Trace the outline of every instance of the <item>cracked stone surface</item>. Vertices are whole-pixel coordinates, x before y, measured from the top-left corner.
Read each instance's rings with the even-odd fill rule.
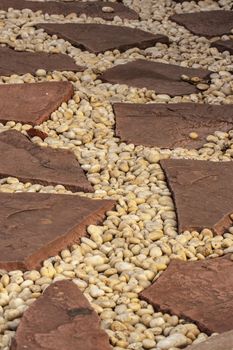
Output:
[[[68,189],[72,191],[76,191],[93,192],[93,188],[88,181],[74,154],[71,151],[59,149],[53,149],[49,147],[41,147],[33,143],[25,136],[19,132],[14,130],[11,130],[0,133],[0,151],[2,155],[2,159],[0,163],[0,177],[3,178],[9,176],[17,177],[21,181],[26,182],[37,183],[45,185],[55,185],[59,184],[63,185]]]
[[[67,102],[73,95],[73,85],[69,82],[41,82],[43,83],[20,84],[8,84],[0,85],[0,122],[5,123],[8,121],[12,121],[34,125],[39,125],[50,117],[51,113],[55,111],[63,102]]]
[[[14,74],[22,75],[28,73],[34,74],[39,69],[43,69],[47,71],[55,71],[53,70],[62,71],[70,71],[79,72],[84,70],[84,67],[78,66],[72,58],[67,55],[63,54],[53,54],[42,52],[16,51],[12,49],[5,47],[0,47],[0,75],[4,76],[8,76]]]
[[[165,173],[169,187],[171,191],[175,205],[178,223],[178,229],[180,233],[186,230],[191,231],[195,230],[200,231],[204,228],[209,228],[216,234],[223,234],[225,230],[232,224],[232,220],[230,216],[233,212],[233,196],[232,198],[233,179],[232,174],[233,170],[233,166],[232,162],[217,162],[198,160],[174,159],[167,159],[160,162],[161,166]]]
[[[232,311],[233,305],[233,291],[232,287],[233,279],[233,261],[231,261],[229,255],[223,257],[195,262],[186,262],[179,260],[172,260],[167,269],[153,285],[141,292],[141,297],[153,305],[155,309],[174,314],[191,321],[197,324],[200,329],[208,334],[216,332],[221,333],[233,329],[233,315]]]
[[[207,340],[206,341],[199,344],[194,345],[187,348],[186,350],[232,350],[233,348],[233,331],[223,332],[222,334],[211,337]]]
[[[131,48],[136,47],[143,49],[153,46],[158,42],[168,44],[168,37],[160,34],[155,35],[151,33],[143,31],[139,29],[132,28],[113,25],[97,24],[90,23],[88,24],[81,24],[67,23],[63,24],[41,23],[36,25],[37,28],[43,28],[48,34],[53,35],[55,34],[59,37],[69,41],[72,45],[96,54],[110,50],[118,49],[121,52]]]
[[[138,145],[142,145],[151,147],[170,148],[182,147],[191,149],[196,148],[200,148],[205,142],[207,136],[217,130],[227,131],[233,128],[233,110],[231,105],[214,105],[187,103],[165,104],[143,104],[121,103],[115,103],[113,107],[116,120],[116,134],[124,141]],[[198,135],[197,139],[192,139],[189,134],[195,131]]]
[[[230,40],[220,40],[214,41],[211,45],[212,47],[216,47],[218,50],[218,51],[222,52],[227,51],[231,53],[229,54],[233,54],[233,39],[228,39]]]
[[[12,344],[11,350],[52,350],[50,349],[73,350],[83,349],[90,350],[111,350],[107,334],[100,328],[100,319],[87,300],[76,285],[71,281],[59,281],[47,288],[42,296],[25,312]]]
[[[0,193],[0,268],[8,270],[23,269],[21,270],[39,268],[42,261],[57,254],[71,244],[78,243],[81,236],[86,236],[86,227],[91,224],[96,224],[101,223],[106,211],[111,210],[114,206],[114,202],[107,200],[94,200],[74,195],[60,194],[26,193]]]
[[[105,71],[100,77],[102,81],[114,84],[125,84],[140,88],[146,88],[151,90],[155,90],[156,93],[163,94],[167,94],[171,96],[176,96],[195,93],[199,90],[192,84],[186,81],[182,81],[181,76],[185,75],[189,77],[198,77],[201,79],[208,79],[211,73],[210,71],[202,69],[186,68],[176,65],[160,63],[161,62],[153,62],[139,59],[135,61],[115,66]]]
[[[178,24],[183,26],[191,32],[196,35],[204,36],[209,37],[220,36],[226,34],[230,34],[233,27],[233,11],[218,10],[209,11],[197,12],[181,14],[176,14],[170,17],[170,19]]]
[[[66,16],[74,12],[78,16],[84,14],[91,17],[100,17],[106,20],[113,20],[115,16],[118,16],[126,19],[135,20],[139,18],[138,14],[133,10],[125,6],[121,3],[116,3],[99,1],[89,2],[75,2],[77,1],[67,2],[47,1],[43,2],[24,0],[0,0],[0,9],[6,11],[11,7],[12,8],[20,10],[27,8],[35,12],[40,10],[44,13],[60,15]],[[102,10],[105,7],[112,7],[112,12],[106,12]]]

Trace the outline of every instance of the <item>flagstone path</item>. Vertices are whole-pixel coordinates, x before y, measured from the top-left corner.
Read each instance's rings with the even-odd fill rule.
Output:
[[[93,200],[75,195],[35,193],[20,193],[14,194],[4,193],[0,193],[0,269],[14,270],[19,269],[26,270],[38,268],[44,260],[59,253],[64,248],[79,242],[80,238],[86,234],[86,227],[91,224],[97,224],[103,220],[106,210],[111,210],[114,206],[114,202],[106,200]]]
[[[226,256],[214,259],[208,259],[198,262],[185,262],[178,260],[173,260],[166,271],[162,275],[153,285],[146,289],[141,293],[141,297],[146,300],[154,306],[156,310],[170,313],[186,319],[195,322],[201,330],[210,334],[216,332],[221,333],[227,331],[232,330],[233,326],[233,316],[232,312],[233,302],[232,280],[233,262],[227,254]]]
[[[51,349],[74,350],[81,349],[94,350],[96,349],[107,350],[111,349],[107,335],[104,331],[100,329],[100,321],[97,315],[87,300],[82,294],[74,283],[70,281],[60,281],[47,288],[42,297],[33,304],[25,313],[18,330],[17,335],[12,345],[13,350],[41,350],[47,348]]]
[[[119,103],[113,105],[113,108],[116,120],[116,134],[124,141],[138,145],[142,145],[151,147],[170,148],[182,147],[190,149],[199,148],[206,142],[206,137],[211,133],[217,130],[227,131],[233,128],[233,109],[231,105],[216,105],[188,103],[164,104],[155,103],[145,104]]]
[[[35,25],[38,28],[42,28],[47,32],[52,35],[56,34],[59,37],[69,41],[75,46],[96,54],[110,50],[117,49],[122,52],[131,48],[136,47],[143,49],[153,46],[158,42],[168,44],[169,42],[168,37],[159,34],[155,35],[151,33],[143,31],[139,29],[100,24],[75,24],[71,23],[59,24],[44,23]]]
[[[67,102],[73,95],[73,85],[69,82],[41,82],[43,83],[21,84],[10,84],[0,85],[0,122],[5,123],[8,121],[12,121],[34,125],[40,124],[49,118],[52,113],[64,102]]]
[[[119,3],[100,1],[83,2],[75,1],[69,2],[59,1],[61,2],[53,1],[47,1],[43,2],[26,0],[0,0],[0,10],[6,11],[10,8],[21,10],[26,8],[36,12],[37,11],[41,11],[44,13],[66,16],[74,12],[78,16],[84,14],[91,17],[100,17],[106,20],[113,20],[115,15],[120,17],[134,20],[138,19],[138,14],[134,11],[125,6],[121,3]],[[105,9],[108,8],[108,10]]]
[[[198,92],[198,88],[192,81],[196,81],[200,84],[203,80],[207,88],[206,83],[211,73],[210,71],[202,69],[185,68],[177,65],[167,64],[143,60],[136,60],[128,63],[115,66],[105,71],[100,77],[102,81],[114,84],[127,84],[131,86],[153,90],[159,94],[167,94],[171,96],[176,96],[195,93]]]
[[[90,350],[176,350],[180,349],[201,350],[230,350],[232,346],[233,311],[233,235],[232,164],[233,150],[232,105],[233,101],[232,48],[233,11],[229,0],[211,1],[154,0],[148,1],[52,1],[0,0],[0,46],[0,71],[0,350],[69,350],[86,348]],[[207,338],[217,332],[222,334]]]
[[[225,230],[231,226],[232,221],[231,216],[233,213],[233,202],[231,193],[231,189],[233,185],[233,180],[232,176],[233,166],[233,162],[213,162],[197,160],[170,159],[161,161],[161,166],[165,173],[169,187],[172,193],[177,213],[178,227],[180,233],[186,230],[191,231],[195,230],[200,231],[205,228],[211,229],[216,234],[223,234]]]
[[[8,76],[14,74],[22,75],[23,74],[30,73],[35,74],[37,70],[42,69],[48,72],[56,70],[59,71],[72,71],[76,72],[83,71],[84,67],[79,66],[75,64],[74,60],[67,55],[61,54],[50,54],[43,52],[36,52],[16,51],[12,49],[5,47],[0,47],[0,75],[4,76]]]
[[[233,17],[233,11],[217,10],[219,11],[207,11],[191,13],[179,14],[174,15],[169,18],[174,21],[180,25],[182,25],[194,34],[209,37],[220,36],[226,34],[230,34],[232,29]]]
[[[1,178],[9,176],[16,177],[22,181],[27,182],[44,184],[45,185],[50,184],[54,185],[61,184],[72,191],[79,191],[92,192],[93,190],[77,160],[73,153],[67,150],[53,149],[49,147],[45,148],[39,146],[33,143],[25,136],[19,132],[14,130],[13,130],[0,133],[0,152],[2,156],[2,159],[0,163],[0,176]]]

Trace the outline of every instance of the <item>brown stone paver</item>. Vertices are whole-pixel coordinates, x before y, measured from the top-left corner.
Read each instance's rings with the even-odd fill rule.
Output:
[[[231,105],[215,105],[188,103],[166,104],[150,104],[115,103],[113,107],[116,120],[116,134],[124,141],[138,145],[142,145],[151,147],[170,148],[182,147],[191,149],[196,148],[200,148],[205,143],[206,137],[216,131],[227,131],[233,128],[233,109]],[[195,131],[198,135],[197,139],[190,138],[190,134]]]
[[[170,19],[178,24],[183,26],[191,32],[196,35],[204,36],[209,37],[220,36],[226,34],[230,34],[233,27],[233,11],[217,10],[207,11],[189,13],[181,14],[176,14],[170,17]]]
[[[190,346],[185,350],[232,350],[233,348],[233,331],[231,330],[232,331],[225,332],[219,335],[216,335],[209,338],[205,341],[201,343],[194,345]]]
[[[186,230],[190,231],[195,230],[200,231],[204,228],[209,228],[216,234],[223,234],[226,228],[228,228],[232,223],[230,216],[233,212],[233,199],[232,195],[233,181],[233,162],[217,162],[198,160],[174,159],[168,159],[160,162],[166,176],[168,184],[172,194],[175,205],[178,223],[178,229],[180,233]]]
[[[28,131],[27,129],[27,134],[30,138],[37,137],[42,138],[40,139],[45,140],[48,136],[48,134],[42,131],[32,127],[32,129],[31,127]]]
[[[117,49],[121,52],[131,48],[136,47],[143,49],[154,45],[159,42],[167,44],[169,41],[166,36],[159,34],[155,35],[141,30],[128,27],[118,26],[114,25],[98,24],[91,23],[87,24],[66,23],[62,24],[56,23],[57,24],[49,23],[43,23],[35,25],[38,28],[42,28],[51,35],[55,35],[68,41],[73,45],[80,48],[97,54],[109,50]]]
[[[220,52],[229,51],[231,55],[232,53],[233,55],[233,39],[228,39],[230,40],[219,40],[212,42],[211,46],[214,47],[216,47]]]
[[[20,84],[8,84],[0,85],[0,122],[5,123],[8,121],[12,121],[34,125],[40,124],[49,118],[52,112],[54,112],[63,102],[67,102],[73,95],[73,85],[69,82],[44,82],[40,83]]]
[[[94,200],[74,195],[63,194],[25,193],[0,193],[0,269],[12,270],[17,269],[32,269],[39,268],[42,261],[52,256],[56,255],[62,250],[74,243],[78,243],[81,236],[86,236],[86,227],[91,224],[99,224],[104,218],[106,211],[113,209],[114,205],[114,201],[104,200]]]
[[[2,156],[0,164],[0,178],[11,176],[16,177],[21,181],[25,182],[38,183],[45,185],[55,185],[60,184],[73,191],[93,192],[93,189],[86,177],[75,156],[71,151],[59,149],[53,149],[49,147],[41,147],[33,143],[25,136],[19,132],[14,130],[13,130],[0,133],[0,152]]]
[[[67,2],[47,1],[43,2],[39,1],[19,0],[0,0],[0,10],[6,11],[10,8],[21,10],[26,8],[31,10],[35,12],[40,10],[44,13],[60,15],[64,15],[65,16],[74,13],[78,16],[84,14],[91,17],[100,17],[106,20],[113,20],[115,16],[121,17],[126,19],[135,20],[139,18],[138,14],[133,10],[125,6],[121,3],[103,2],[104,1],[84,2],[77,1]],[[111,7],[112,11],[110,12],[105,12],[104,9],[106,7]]]
[[[107,334],[100,328],[100,319],[87,300],[75,284],[71,281],[59,281],[48,287],[40,298],[30,306],[28,310],[25,312],[11,346],[11,350],[65,350],[112,350]]]
[[[141,292],[141,297],[150,303],[158,310],[176,315],[196,323],[200,330],[210,334],[214,332],[221,333],[233,329],[233,291],[232,287],[233,281],[233,263],[228,255],[220,258],[208,259],[202,261],[186,262],[179,260],[172,260],[167,269],[158,279],[153,285]]]
[[[177,65],[167,64],[139,59],[135,61],[115,66],[105,71],[100,77],[102,81],[114,84],[126,84],[130,86],[134,86],[140,88],[146,88],[151,90],[155,90],[156,93],[163,94],[167,94],[171,96],[175,96],[195,93],[199,91],[194,85],[186,81],[182,81],[181,76],[185,75],[189,77],[198,77],[201,79],[208,79],[211,73],[210,71],[202,69],[185,68]]]
[[[76,65],[73,59],[67,55],[63,54],[53,54],[42,52],[16,51],[12,49],[5,47],[0,47],[0,75],[4,76],[8,76],[14,74],[22,75],[28,73],[34,74],[39,69],[43,69],[47,71],[55,71],[53,70],[62,71],[70,71],[79,72],[84,70],[84,67]]]

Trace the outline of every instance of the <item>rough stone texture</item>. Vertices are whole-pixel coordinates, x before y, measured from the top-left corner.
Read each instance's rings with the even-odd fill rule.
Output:
[[[24,314],[19,326],[15,337],[11,346],[11,350],[65,350],[77,350],[81,349],[92,350],[112,350],[107,334],[100,328],[100,319],[76,285],[71,281],[60,281],[53,284],[47,288],[42,296],[38,300],[34,302]]]
[[[78,24],[70,23],[60,24],[43,23],[35,25],[38,28],[42,28],[51,35],[55,35],[68,41],[73,45],[80,48],[97,54],[109,50],[117,49],[121,52],[131,48],[136,47],[143,49],[154,45],[159,42],[167,44],[169,41],[166,36],[159,34],[157,35],[137,29],[113,25],[97,24]]]
[[[49,147],[41,147],[33,143],[25,136],[17,131],[11,130],[0,133],[0,152],[2,156],[0,164],[0,179],[9,176],[17,177],[21,181],[25,182],[38,183],[44,185],[55,185],[60,184],[73,191],[78,191],[93,192],[93,188],[88,181],[82,169],[71,151],[59,149],[53,149]]]
[[[194,148],[200,148],[205,142],[207,136],[218,130],[227,131],[233,128],[233,108],[229,105],[215,105],[188,103],[166,104],[144,104],[118,103],[113,105],[116,121],[116,134],[124,141],[138,145],[142,145],[151,147],[170,148],[182,147],[191,149]],[[199,135],[197,139],[191,139],[189,135],[191,132],[195,132]]]
[[[32,129],[31,127],[28,131],[27,129],[27,135],[31,138],[36,137],[36,136],[41,138],[43,140],[48,137],[48,134],[42,131],[32,127]]]
[[[79,2],[75,1],[71,2],[66,2],[48,1],[44,2],[21,0],[0,0],[0,10],[4,10],[7,11],[10,7],[21,10],[26,8],[30,9],[35,12],[40,10],[44,13],[62,15],[66,16],[72,13],[76,13],[78,17],[83,14],[92,17],[100,17],[106,20],[113,20],[116,15],[122,18],[134,20],[139,18],[138,14],[133,10],[127,7],[120,3],[105,2],[101,1],[89,2]],[[109,13],[103,11],[102,8],[107,6],[107,7],[112,7],[113,11]]]
[[[216,162],[196,160],[174,159],[169,160],[163,160],[160,162],[166,176],[175,204],[178,222],[178,226],[179,232],[196,230],[199,231],[204,228],[208,228],[213,230],[215,234],[223,234],[224,230],[233,224],[230,216],[233,212],[233,199],[232,195],[233,181],[233,162]]]
[[[190,346],[185,350],[232,350],[233,348],[233,331],[227,331],[229,332],[225,332],[222,334],[208,338],[206,341],[192,346]]]
[[[94,200],[75,195],[61,194],[21,193],[0,193],[0,268],[8,270],[23,269],[21,270],[39,268],[42,261],[57,254],[68,246],[79,242],[80,237],[86,235],[86,227],[91,224],[100,224],[106,212],[114,207],[114,201],[104,200]]]
[[[5,76],[9,76],[15,74],[22,75],[28,73],[34,74],[38,69],[44,69],[47,71],[55,71],[53,70],[62,71],[72,71],[76,72],[83,71],[84,67],[76,65],[73,59],[67,55],[63,54],[51,54],[43,52],[38,52],[16,51],[12,49],[5,47],[0,47],[0,75]]]
[[[215,332],[221,333],[233,329],[233,315],[232,311],[233,305],[233,291],[232,287],[233,281],[233,263],[227,255],[223,257],[214,259],[208,259],[196,262],[186,262],[179,260],[172,260],[168,268],[153,285],[141,292],[141,297],[153,305],[155,309],[170,313],[186,319],[196,323],[200,329],[208,334]]]
[[[181,76],[186,75],[190,77],[198,77],[202,79],[207,79],[211,73],[210,71],[202,69],[185,68],[177,65],[167,64],[139,59],[129,63],[118,65],[105,71],[100,77],[102,81],[117,84],[126,84],[130,86],[134,86],[140,88],[146,88],[151,90],[155,90],[156,93],[163,94],[167,94],[171,96],[190,94],[200,91],[195,86],[186,81],[182,81]]]
[[[21,84],[8,84],[0,85],[0,122],[5,123],[8,121],[12,121],[34,125],[40,124],[49,118],[52,112],[53,112],[64,102],[68,101],[73,96],[73,85],[69,82],[45,82],[41,83]]]
[[[176,14],[170,17],[171,20],[183,26],[191,32],[196,35],[204,36],[209,37],[220,36],[226,34],[230,34],[233,27],[233,11],[217,10],[212,11],[207,11],[191,13],[180,14]]]
[[[229,51],[232,55],[233,53],[233,39],[228,39],[230,40],[220,40],[214,41],[211,45],[212,47],[216,47],[220,52]]]

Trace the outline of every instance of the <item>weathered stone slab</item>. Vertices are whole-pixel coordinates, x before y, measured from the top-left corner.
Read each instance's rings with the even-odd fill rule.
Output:
[[[24,314],[12,343],[11,350],[49,350],[53,349],[68,350],[77,350],[81,349],[92,350],[111,350],[111,348],[107,334],[100,328],[100,319],[87,300],[75,284],[71,281],[59,281],[48,287],[40,298],[32,304]]]
[[[124,141],[138,145],[142,145],[151,147],[170,148],[182,147],[192,149],[199,149],[205,142],[207,136],[218,130],[227,131],[233,128],[233,109],[231,105],[215,105],[188,103],[166,104],[150,104],[115,103],[113,107],[116,119],[116,134]],[[195,139],[191,138],[189,134],[194,132],[199,136]]]
[[[0,0],[0,10],[6,11],[10,8],[21,10],[26,8],[31,10],[35,12],[40,10],[44,13],[60,15],[66,16],[74,12],[78,16],[84,14],[91,17],[100,17],[106,20],[113,20],[116,15],[122,18],[134,20],[139,18],[138,14],[133,10],[125,6],[121,3],[116,3],[99,1],[89,2],[81,2],[75,1],[69,2],[45,1],[45,2],[21,0]],[[110,12],[105,11],[107,7]]]
[[[229,51],[231,55],[232,53],[233,55],[233,39],[228,39],[230,40],[220,40],[214,41],[211,45],[212,47],[216,47],[220,52]]]
[[[83,71],[84,67],[76,65],[73,59],[67,55],[63,54],[51,54],[43,52],[35,52],[37,53],[26,51],[16,51],[12,49],[5,47],[0,47],[0,75],[4,76],[8,76],[14,74],[22,75],[28,73],[34,74],[38,69],[44,69],[47,71],[55,71],[53,70],[62,71],[72,71],[76,72]]]
[[[17,131],[11,130],[0,133],[0,152],[1,156],[0,169],[0,178],[11,176],[16,177],[21,181],[25,182],[38,183],[44,185],[55,185],[60,184],[73,191],[93,192],[93,188],[88,181],[82,169],[71,151],[59,149],[53,149],[49,147],[41,147],[33,143],[24,135]]]
[[[233,224],[230,216],[233,212],[233,199],[232,195],[233,181],[233,162],[219,162],[178,159],[171,159],[169,160],[163,160],[160,162],[166,176],[168,184],[172,194],[175,204],[178,222],[178,226],[179,232],[196,230],[199,231],[205,228],[209,228],[216,234],[223,234],[226,228]]]
[[[208,37],[221,36],[225,34],[230,34],[233,27],[233,11],[217,10],[212,11],[206,11],[189,13],[181,14],[176,14],[170,17],[170,19],[178,24],[183,26],[191,32],[196,35],[204,36]]]
[[[136,47],[143,49],[154,45],[159,42],[168,44],[169,40],[166,36],[159,34],[155,35],[151,33],[143,31],[139,29],[114,25],[96,24],[91,23],[87,24],[66,23],[64,24],[41,23],[36,25],[37,28],[42,28],[50,35],[55,35],[68,41],[73,45],[80,48],[97,54],[109,50],[117,49],[121,52],[131,48]]]
[[[75,195],[61,194],[27,193],[0,193],[0,268],[9,270],[20,269],[32,269],[39,268],[42,261],[57,254],[66,247],[79,242],[80,237],[86,235],[86,227],[91,224],[99,224],[104,217],[106,211],[111,210],[114,205],[114,201],[104,200],[94,200]]]
[[[190,346],[185,350],[232,350],[233,348],[233,331],[228,331],[216,336],[213,336],[209,338],[205,341],[201,343],[191,346]]]
[[[201,79],[208,79],[211,73],[210,71],[202,69],[185,68],[177,65],[167,64],[139,59],[135,61],[115,66],[105,71],[100,77],[101,80],[114,84],[126,84],[130,86],[134,86],[140,88],[146,88],[151,90],[155,90],[156,93],[163,94],[167,94],[171,96],[177,96],[195,93],[199,91],[196,87],[189,82],[185,81],[182,81],[181,76],[185,75],[189,77],[198,77]]]
[[[34,125],[39,125],[50,117],[51,113],[55,111],[63,102],[67,102],[73,95],[73,85],[69,82],[41,82],[43,83],[20,84],[8,84],[0,85],[0,122],[5,123],[8,121],[12,121]]]
[[[141,292],[141,297],[153,305],[155,309],[170,313],[186,319],[196,323],[200,330],[209,334],[216,332],[221,333],[233,329],[233,315],[232,311],[233,305],[233,291],[232,287],[233,281],[233,263],[227,255],[223,257],[214,259],[208,259],[196,262],[186,262],[179,260],[172,260],[167,269],[153,285]]]

